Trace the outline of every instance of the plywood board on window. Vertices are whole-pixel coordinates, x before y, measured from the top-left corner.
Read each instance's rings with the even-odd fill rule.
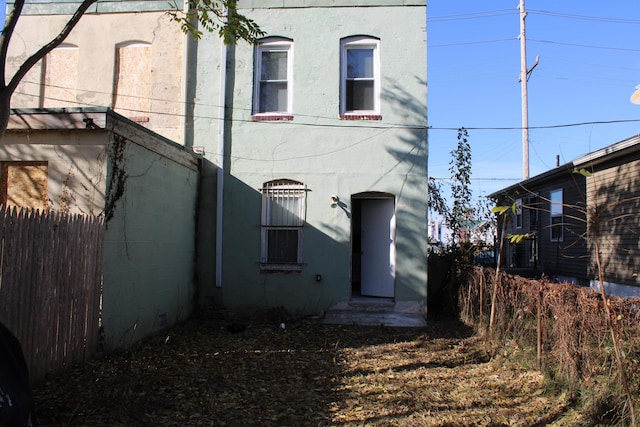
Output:
[[[1,162],[0,195],[0,204],[9,206],[26,207],[36,209],[45,210],[48,204],[47,188],[48,184],[48,166],[47,162]]]

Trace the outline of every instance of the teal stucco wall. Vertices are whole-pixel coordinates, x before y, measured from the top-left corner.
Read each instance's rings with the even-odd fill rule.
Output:
[[[198,62],[192,64],[198,77],[194,88],[197,100],[194,127],[194,145],[204,147],[206,158],[224,167],[222,282],[218,289],[212,279],[201,283],[202,294],[216,303],[241,310],[282,306],[301,312],[318,312],[352,296],[353,199],[362,194],[383,193],[395,197],[396,236],[395,300],[426,303],[426,269],[427,221],[426,215],[427,163],[426,4],[414,1],[412,6],[403,1],[365,2],[367,7],[352,7],[360,2],[330,2],[319,7],[280,1],[268,6],[254,2],[241,11],[257,22],[268,36],[280,36],[293,40],[293,120],[273,122],[252,121],[254,48],[242,43],[227,51],[226,126],[224,130],[224,157],[218,157],[220,114],[210,106],[219,98],[221,75],[220,43],[215,36],[205,35],[198,45]],[[266,273],[260,269],[260,234],[261,188],[263,183],[275,179],[292,179],[307,185],[306,223],[304,227],[302,272],[293,273]],[[340,39],[355,35],[368,35],[380,39],[381,78],[381,120],[341,120],[339,116],[340,58]],[[342,203],[331,207],[330,195],[337,195]]]
[[[105,216],[107,229],[105,233],[102,323],[107,349],[124,348],[144,337],[184,319],[191,314],[193,306],[196,221],[196,211],[198,188],[198,163],[195,156],[151,133],[134,124],[117,126],[112,134],[109,149]]]

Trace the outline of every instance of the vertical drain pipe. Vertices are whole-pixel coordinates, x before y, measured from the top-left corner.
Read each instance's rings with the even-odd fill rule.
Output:
[[[217,183],[216,220],[216,288],[222,288],[222,258],[223,242],[222,238],[223,226],[224,198],[224,187],[226,136],[225,132],[226,118],[226,96],[227,74],[227,59],[228,47],[220,37],[221,44],[220,61],[221,66],[220,71],[219,112],[218,146],[217,157],[218,168],[217,173]]]

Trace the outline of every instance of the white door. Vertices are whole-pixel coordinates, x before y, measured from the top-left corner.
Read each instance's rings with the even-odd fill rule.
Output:
[[[394,297],[395,264],[395,245],[394,240],[395,228],[394,199],[367,199],[361,201],[361,295],[384,297]]]

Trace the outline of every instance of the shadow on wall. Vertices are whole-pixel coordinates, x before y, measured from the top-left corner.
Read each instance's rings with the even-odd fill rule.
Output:
[[[253,188],[231,175],[225,175],[225,222],[223,232],[223,282],[221,288],[214,288],[212,284],[206,285],[203,296],[206,303],[229,309],[239,313],[250,314],[276,307],[285,307],[289,310],[307,314],[316,314],[349,295],[349,236],[339,239],[333,238],[306,221],[303,228],[302,249],[303,264],[301,271],[291,272],[261,270],[261,241],[262,237],[261,222],[262,194],[259,188]],[[308,187],[306,204],[325,203],[327,212],[334,212],[323,192],[315,192]],[[350,215],[347,210],[339,209],[339,215]],[[291,177],[283,176],[278,178],[286,179]]]
[[[16,134],[9,131],[4,137],[0,146],[0,162],[4,162],[2,170],[7,188],[1,203],[5,202],[4,197],[8,196],[10,204],[41,209],[51,209],[68,213],[79,213],[87,215],[98,215],[103,214],[106,165],[106,149],[107,137],[104,133],[104,145],[80,145],[67,143],[69,136],[61,133],[57,140],[49,134],[29,136],[29,141],[25,134]],[[11,200],[11,187],[18,188],[21,200]],[[46,139],[39,143],[41,137]]]
[[[391,145],[388,151],[398,162],[385,173],[390,174],[404,174],[404,181],[397,197],[397,204],[412,208],[402,210],[397,219],[397,227],[407,227],[410,231],[403,233],[403,239],[397,242],[397,252],[420,258],[418,262],[426,269],[427,259],[427,211],[426,207],[427,199],[427,158],[428,136],[426,124],[427,107],[425,103],[426,97],[426,81],[414,75],[415,82],[413,86],[423,88],[418,97],[396,81],[386,80],[381,96],[384,102],[392,107],[398,117],[403,117],[402,121],[406,127],[395,144]],[[409,295],[407,299],[416,298],[422,298],[421,289],[415,288],[426,286],[423,275],[416,271],[410,272],[404,271],[404,280],[406,288],[414,289],[414,295]]]

